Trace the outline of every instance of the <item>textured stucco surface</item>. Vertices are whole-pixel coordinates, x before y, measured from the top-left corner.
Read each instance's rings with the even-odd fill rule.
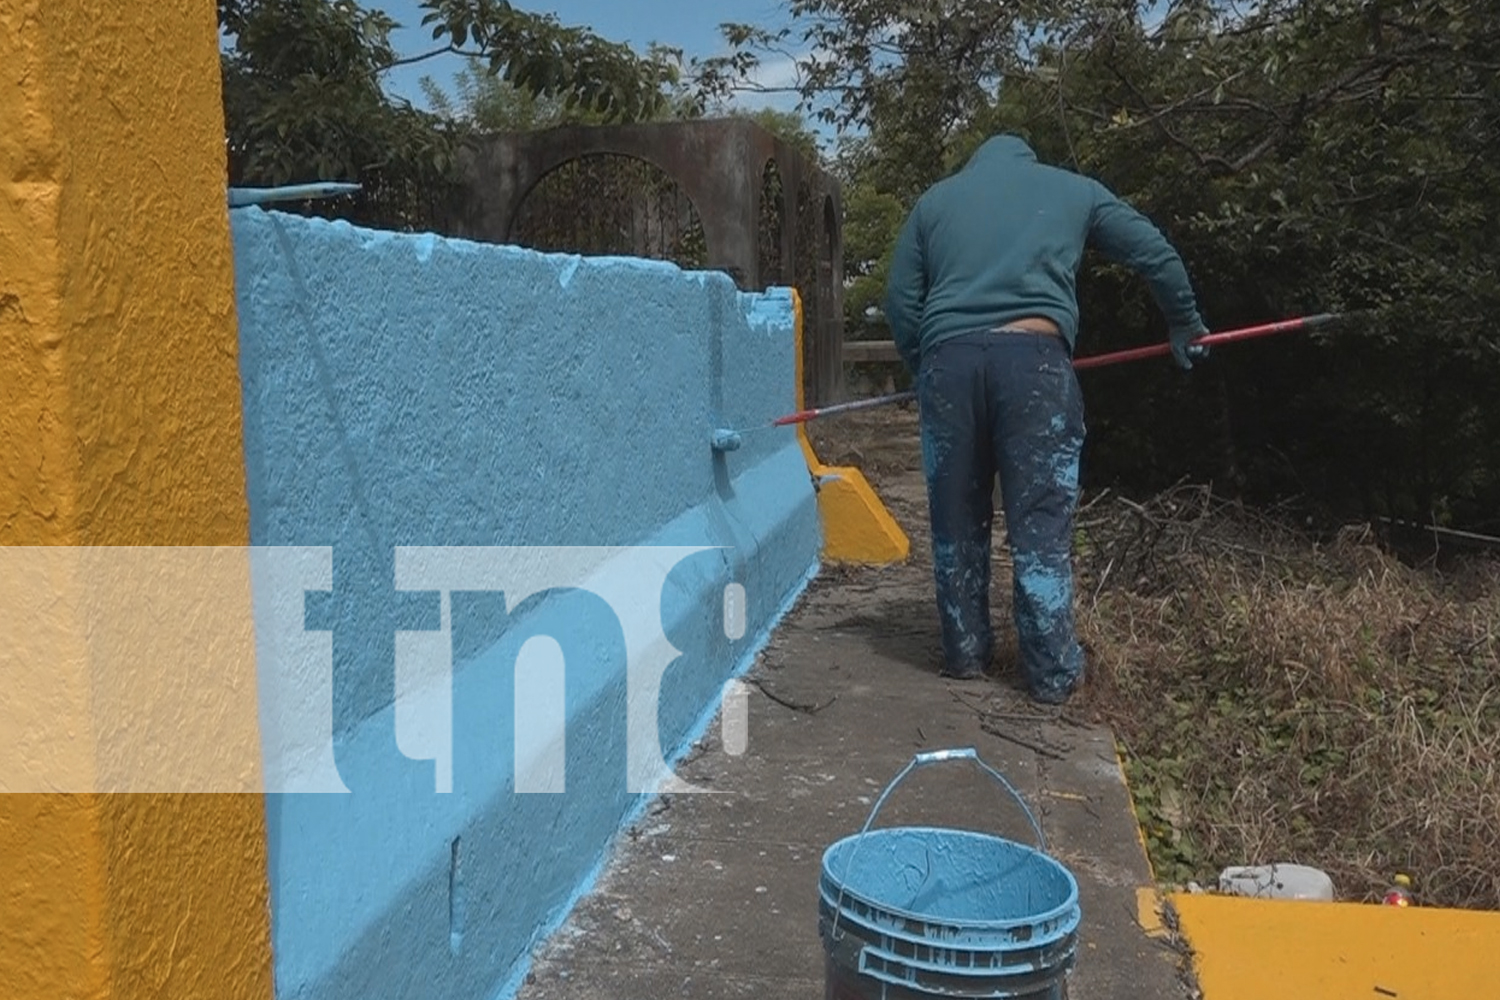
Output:
[[[243,545],[248,535],[239,414],[232,270],[227,224],[217,39],[212,5],[176,0],[147,5],[21,1],[0,6],[0,399],[0,544],[7,546]],[[263,807],[256,795],[0,795],[0,983],[7,1000],[73,997],[267,997],[271,985]],[[27,623],[23,639],[8,638],[2,740],[24,732],[31,744],[0,743],[0,758],[62,763],[84,778],[98,765],[101,722],[91,701],[109,695],[115,721],[133,716],[123,698],[146,698],[192,685],[193,676],[165,676],[182,661],[116,660],[105,677],[87,633],[100,594],[78,566],[58,559],[45,614]],[[255,661],[239,655],[192,660],[189,668],[254,691]],[[255,740],[253,716],[246,726],[231,719],[224,738]],[[167,742],[162,754],[202,753],[204,747]]]
[[[394,700],[396,633],[438,629],[442,619],[438,593],[395,591],[397,546],[722,546],[684,559],[665,580],[660,627],[682,655],[666,669],[657,721],[668,758],[706,723],[724,684],[746,661],[815,567],[820,535],[813,486],[792,430],[749,434],[741,451],[717,456],[708,447],[713,427],[762,425],[794,403],[793,311],[789,293],[743,296],[724,275],[686,274],[666,263],[543,255],[505,247],[367,231],[250,208],[233,213],[252,534],[258,546],[332,546],[332,591],[306,596],[306,626],[332,631],[334,756],[346,795],[273,796],[268,800],[277,988],[281,997],[355,998],[424,995],[488,1000],[514,986],[531,943],[563,915],[640,799],[626,784],[625,632],[641,622],[621,622],[599,597],[574,590],[513,606],[500,593],[452,593],[449,611],[454,646],[452,794],[436,793],[434,763],[405,757],[397,746]],[[513,795],[517,655],[537,636],[566,662],[565,791]],[[744,585],[748,604],[744,637],[726,637],[720,598],[730,580]],[[287,678],[262,678],[269,704],[292,704]]]

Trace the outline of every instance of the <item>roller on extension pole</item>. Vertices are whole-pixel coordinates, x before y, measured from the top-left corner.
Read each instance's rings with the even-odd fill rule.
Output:
[[[711,447],[718,452],[734,451],[742,446],[744,433],[769,430],[809,422],[815,419],[912,401],[917,397],[913,390],[821,407],[804,409],[776,418],[766,425],[741,431],[723,428],[714,430],[711,437]],[[1190,346],[1207,348],[1284,333],[1302,331],[1329,324],[1343,318],[1346,314],[1324,313],[1209,334],[1192,341]],[[1172,350],[1169,343],[1162,343],[1076,359],[1073,363],[1075,370],[1085,370],[1136,361],[1169,356]]]
[[[1329,324],[1343,318],[1343,314],[1325,313],[1205,335],[1191,342],[1189,346],[1211,347],[1283,333],[1302,331]],[[1077,371],[1134,361],[1167,356],[1171,352],[1170,344],[1162,343],[1078,359],[1073,362]]]

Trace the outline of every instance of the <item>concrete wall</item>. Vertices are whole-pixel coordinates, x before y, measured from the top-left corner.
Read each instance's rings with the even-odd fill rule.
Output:
[[[794,314],[791,293],[739,294],[728,278],[653,262],[542,255],[513,248],[365,231],[251,208],[233,214],[251,536],[257,546],[331,546],[332,593],[307,595],[306,627],[331,631],[336,777],[353,794],[271,795],[267,804],[275,975],[278,997],[365,998],[423,995],[487,1000],[514,987],[532,941],[559,921],[597,867],[609,840],[643,801],[626,777],[627,695],[639,710],[641,692],[627,684],[626,650],[664,651],[648,639],[657,624],[681,656],[663,659],[659,707],[645,706],[669,758],[708,725],[726,681],[742,668],[814,570],[820,541],[817,499],[793,430],[749,433],[741,450],[717,456],[707,447],[712,428],[760,425],[795,406]],[[716,547],[668,563],[658,624],[653,601],[622,613],[595,593],[560,590],[518,603],[496,593],[397,592],[398,546],[642,546]],[[441,650],[450,635],[453,653],[451,758],[396,718],[397,648]],[[262,663],[262,714],[317,699]],[[746,588],[745,628],[726,631],[722,597],[731,581]],[[626,551],[595,562],[596,577],[644,581]],[[552,794],[515,794],[518,753],[528,787],[563,787]],[[443,718],[451,706],[438,696],[426,721]]]

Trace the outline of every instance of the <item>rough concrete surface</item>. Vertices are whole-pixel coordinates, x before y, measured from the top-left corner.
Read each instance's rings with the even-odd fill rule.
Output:
[[[912,539],[912,559],[903,567],[827,568],[778,631],[753,670],[748,743],[743,755],[729,756],[714,729],[680,770],[681,777],[716,792],[665,797],[622,838],[606,870],[561,931],[539,948],[520,1000],[653,1000],[657,998],[809,1000],[823,996],[823,954],[817,926],[817,889],[822,853],[833,841],[859,831],[879,794],[919,751],[970,746],[1014,784],[1041,822],[1049,851],[1078,878],[1083,921],[1077,966],[1068,986],[1069,1000],[1171,1000],[1188,995],[1178,978],[1178,955],[1138,925],[1137,890],[1151,881],[1109,733],[1069,715],[1032,706],[1009,682],[1014,646],[1001,650],[992,679],[959,683],[937,677],[938,640],[914,416],[895,412],[841,421],[814,436],[825,462],[861,465]],[[917,768],[892,793],[874,825],[923,824],[983,830],[1026,842],[1036,839],[1024,814],[1005,789],[968,761]],[[1008,632],[1009,572],[997,529],[995,611],[1000,636]]]

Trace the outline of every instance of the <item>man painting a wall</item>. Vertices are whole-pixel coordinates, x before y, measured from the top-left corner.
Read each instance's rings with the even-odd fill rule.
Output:
[[[895,343],[917,386],[945,676],[967,679],[982,677],[994,651],[989,604],[994,483],[998,475],[1014,570],[1014,613],[1024,681],[1035,701],[1063,704],[1083,681],[1085,668],[1073,618],[1072,529],[1079,491],[1079,460],[1086,430],[1081,393],[1071,362],[1079,325],[1075,278],[1087,243],[1144,277],[1169,324],[1171,353],[1184,370],[1205,350],[1190,343],[1207,332],[1186,270],[1177,252],[1150,221],[1095,180],[1042,163],[1022,138],[1003,134],[987,140],[961,170],[931,187],[918,199],[897,240],[884,306]]]

